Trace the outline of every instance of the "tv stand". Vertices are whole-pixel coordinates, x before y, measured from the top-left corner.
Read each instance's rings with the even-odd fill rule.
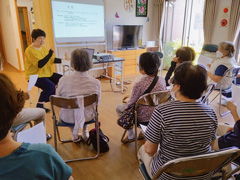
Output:
[[[124,63],[123,64],[123,74],[124,76],[129,75],[135,75],[139,73],[138,66],[138,58],[142,53],[146,52],[146,49],[138,49],[134,48],[134,49],[114,50],[109,50],[108,53],[110,53],[114,55],[115,57],[119,57],[125,59]],[[111,77],[114,73],[113,67],[111,71],[109,68],[109,74]]]

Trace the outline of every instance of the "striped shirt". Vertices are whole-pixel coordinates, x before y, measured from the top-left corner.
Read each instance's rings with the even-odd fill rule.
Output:
[[[144,135],[150,142],[155,143],[160,145],[158,151],[153,158],[152,167],[152,174],[155,175],[161,165],[171,160],[181,157],[191,156],[203,153],[208,153],[211,149],[210,143],[216,138],[217,118],[215,113],[212,108],[202,103],[196,102],[191,102],[171,101],[156,107],[153,113],[151,118],[147,129]],[[160,177],[159,179],[171,179],[168,174],[164,173]],[[206,179],[206,175],[202,179]]]

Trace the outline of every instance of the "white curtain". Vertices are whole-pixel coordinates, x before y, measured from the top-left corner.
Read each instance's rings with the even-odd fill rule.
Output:
[[[218,1],[220,0],[205,0],[204,13],[203,22],[204,40],[204,44],[211,44],[212,35],[213,33],[214,27],[216,20],[216,15],[218,8]]]
[[[239,32],[240,28],[240,0],[232,0],[231,10],[230,15],[229,22],[228,39],[230,41],[236,42]]]
[[[163,46],[162,48],[163,44],[162,40],[163,28],[164,21],[165,5],[165,0],[155,0],[154,5],[155,22],[154,24],[155,28],[156,42],[157,40],[156,45],[157,43],[159,47],[159,51],[162,52],[163,50]]]

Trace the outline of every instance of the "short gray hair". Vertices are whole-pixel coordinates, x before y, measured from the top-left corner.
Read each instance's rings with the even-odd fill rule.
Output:
[[[92,61],[90,59],[89,53],[83,49],[75,49],[71,54],[71,66],[77,71],[83,72],[87,71],[92,68]]]
[[[235,51],[233,42],[229,41],[226,41],[222,42],[218,45],[221,46],[224,51],[229,52],[228,57],[233,57],[234,55],[234,51]]]

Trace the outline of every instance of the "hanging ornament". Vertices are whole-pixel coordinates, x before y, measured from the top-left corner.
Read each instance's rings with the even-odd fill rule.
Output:
[[[124,7],[125,11],[130,13],[131,12],[132,12],[134,7],[133,2],[133,0],[124,0]]]
[[[226,26],[228,22],[226,19],[222,19],[221,22],[221,26]]]

